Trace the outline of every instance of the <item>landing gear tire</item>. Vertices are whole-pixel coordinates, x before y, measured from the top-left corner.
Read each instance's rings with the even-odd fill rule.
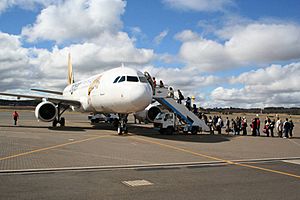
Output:
[[[124,128],[124,133],[127,134],[128,134],[128,129],[126,125]]]
[[[124,127],[120,126],[119,126],[117,130],[118,134],[118,135],[122,135],[124,132],[124,134],[128,134],[128,130],[127,126],[122,126]]]
[[[56,118],[55,118],[52,123],[52,127],[56,127],[58,122]]]
[[[60,120],[60,126],[63,127],[65,126],[65,118],[63,116]]]
[[[119,123],[120,122],[116,119],[115,118],[113,122],[112,122],[114,127],[117,128]]]
[[[118,126],[117,133],[118,131],[118,135],[122,135],[123,131],[126,135],[128,133],[127,122],[128,120],[127,119],[128,115],[126,114],[119,114]]]
[[[117,130],[118,134],[118,135],[122,135],[122,128],[120,127],[119,126]]]
[[[64,127],[65,125],[65,118],[60,116],[70,107],[68,106],[63,106],[63,105],[59,103],[57,106],[58,114],[56,118],[52,121],[52,127],[57,127],[57,124],[60,124],[60,127]],[[62,112],[61,110],[62,108]]]

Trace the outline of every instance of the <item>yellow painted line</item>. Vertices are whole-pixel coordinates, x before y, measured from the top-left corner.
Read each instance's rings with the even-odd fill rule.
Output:
[[[85,139],[69,142],[53,146],[51,146],[34,150],[17,154],[0,158],[0,161],[9,159],[23,156],[35,153],[40,152],[57,148],[69,145],[76,144],[88,141],[94,140],[99,138],[110,137],[109,135],[104,135],[106,136],[100,136],[92,137]]]
[[[266,168],[255,166],[246,164],[238,163],[234,163],[234,165],[246,167],[256,169],[265,171],[275,173],[284,175],[297,178],[300,179],[300,176],[298,175],[293,174],[289,173],[276,170],[274,170]]]
[[[137,136],[133,137],[129,137],[130,139],[143,141],[149,143],[155,144],[161,146],[172,149],[187,153],[198,156],[208,158],[214,160],[221,161],[230,164],[249,168],[256,169],[269,172],[275,173],[292,177],[299,178],[300,180],[300,176],[298,175],[293,174],[276,170],[269,169],[267,168],[259,167],[251,165],[245,164],[240,163],[231,161],[230,160],[226,160],[219,158],[211,156],[205,154],[199,153],[182,148],[158,142],[151,140],[141,138]]]

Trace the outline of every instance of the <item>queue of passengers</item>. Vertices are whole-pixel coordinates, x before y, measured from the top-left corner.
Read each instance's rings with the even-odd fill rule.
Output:
[[[254,136],[260,136],[261,134],[261,129],[262,127],[262,131],[268,138],[269,136],[274,137],[275,135],[274,136],[275,130],[278,137],[289,138],[291,138],[293,135],[294,124],[292,120],[287,118],[283,121],[277,116],[276,122],[275,119],[270,120],[272,119],[271,118],[267,116],[264,122],[263,126],[261,126],[261,122],[258,116],[258,114],[256,117],[252,119],[250,124],[249,125],[251,131],[251,135]],[[246,117],[237,117],[230,120],[227,116],[224,124],[221,116],[213,116],[212,118],[210,115],[207,124],[210,128],[210,131],[213,135],[214,131],[217,131],[219,135],[220,133],[221,135],[221,128],[225,128],[225,131],[227,134],[232,133],[235,135],[247,135],[247,129],[248,125]]]

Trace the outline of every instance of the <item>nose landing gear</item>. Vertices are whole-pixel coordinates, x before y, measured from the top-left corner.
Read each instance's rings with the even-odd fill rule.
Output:
[[[128,114],[118,114],[119,116],[118,128],[117,129],[118,135],[122,135],[123,133],[127,134],[128,132],[127,121],[128,121],[127,117],[128,119]]]

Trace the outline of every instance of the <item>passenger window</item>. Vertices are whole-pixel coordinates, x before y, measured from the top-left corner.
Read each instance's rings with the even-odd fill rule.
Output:
[[[147,83],[147,79],[145,77],[141,76],[139,77],[140,81],[140,82],[145,83]]]
[[[139,82],[138,77],[134,76],[127,76],[127,81],[130,82]]]
[[[118,82],[121,83],[119,82],[124,82],[125,80],[125,76],[122,76],[119,80]]]
[[[113,83],[117,83],[120,77],[119,75],[114,81]]]

